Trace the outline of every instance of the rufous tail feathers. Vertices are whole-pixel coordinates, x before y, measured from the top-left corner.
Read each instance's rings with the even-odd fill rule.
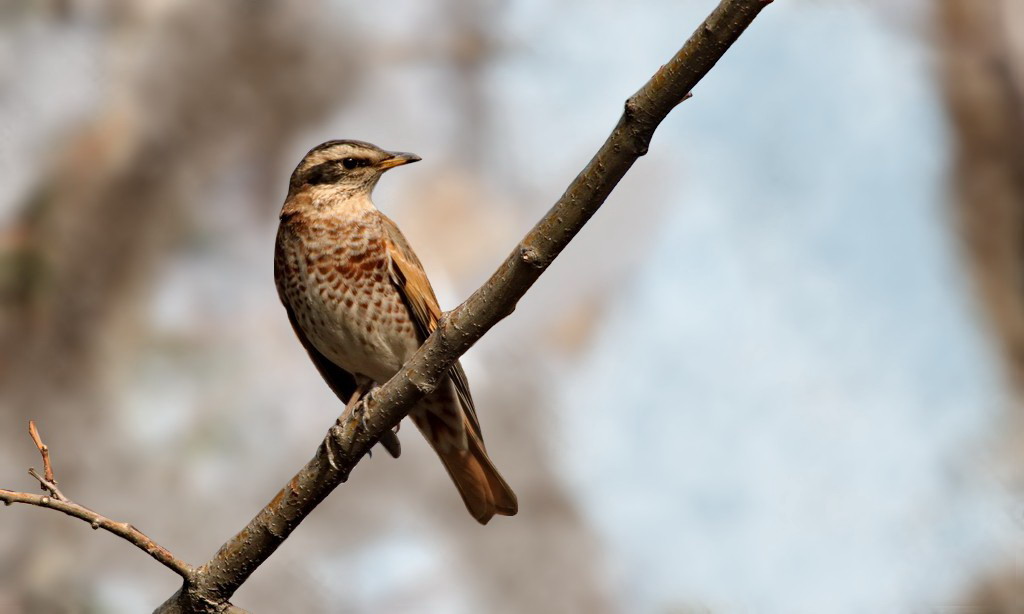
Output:
[[[509,516],[515,515],[518,510],[518,503],[514,493],[495,468],[478,438],[473,433],[467,433],[468,450],[450,449],[444,452],[435,449],[456,486],[470,514],[481,524],[486,524],[495,514]]]
[[[491,462],[479,437],[467,422],[466,427],[466,449],[460,449],[447,441],[438,444],[429,434],[427,440],[438,455],[458,490],[470,514],[481,524],[486,524],[495,514],[509,516],[517,514],[518,506],[516,496]],[[436,416],[412,413],[412,417],[426,434],[430,431],[437,432]],[[418,424],[425,419],[434,429],[428,429],[426,424]]]

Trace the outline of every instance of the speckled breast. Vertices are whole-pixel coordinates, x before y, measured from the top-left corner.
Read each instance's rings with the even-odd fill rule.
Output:
[[[279,233],[275,269],[282,300],[291,307],[302,330],[316,349],[345,370],[382,382],[390,378],[419,345],[405,305],[390,279],[386,244],[379,221],[369,214],[354,219],[293,219],[283,222]]]

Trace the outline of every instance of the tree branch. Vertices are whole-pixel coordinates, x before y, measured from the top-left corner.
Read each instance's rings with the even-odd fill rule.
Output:
[[[39,475],[35,469],[29,468],[29,474],[38,480],[41,486],[50,495],[39,495],[0,489],[0,500],[8,506],[14,503],[22,503],[55,510],[90,523],[91,527],[96,530],[101,528],[126,540],[144,551],[159,562],[184,578],[189,578],[194,571],[191,566],[175,557],[167,550],[140,531],[128,523],[114,521],[70,500],[57,488],[49,456],[49,449],[42,441],[36,428],[34,421],[30,421],[29,432],[43,458],[44,466],[44,475]]]
[[[158,609],[157,613],[216,612],[322,500],[342,482],[383,433],[397,425],[419,398],[435,389],[452,364],[501,319],[509,315],[525,293],[592,216],[639,156],[645,155],[656,127],[726,52],[770,0],[723,0],[668,63],[662,66],[641,89],[626,101],[623,115],[607,140],[554,206],[523,239],[493,275],[468,300],[447,315],[411,360],[388,382],[341,417],[330,430],[314,456],[242,531],[225,543],[211,560],[196,570],[179,591]]]

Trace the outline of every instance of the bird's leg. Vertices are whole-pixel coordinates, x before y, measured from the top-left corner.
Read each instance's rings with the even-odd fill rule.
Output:
[[[365,419],[365,409],[366,403],[359,404],[365,399],[368,403],[372,398],[372,390],[375,383],[369,379],[359,378],[360,381],[351,397],[346,405],[345,412],[354,414],[358,409],[360,424],[364,430],[369,430]]]
[[[372,393],[375,386],[375,382],[368,378],[357,377],[359,382],[355,391],[346,406],[346,413],[351,413],[354,418],[357,411],[358,413],[359,424],[364,432],[370,430],[366,421],[366,406],[372,399]],[[367,452],[368,456],[372,457],[372,449]]]
[[[345,421],[356,418],[357,411],[359,424],[364,431],[368,432],[370,428],[366,420],[366,406],[373,402],[373,394],[377,387],[376,383],[372,380],[359,377],[357,388],[348,402],[344,413]],[[401,445],[395,433],[399,430],[397,428],[392,431],[386,431],[380,436],[378,441],[388,452],[393,458],[398,458],[401,453]],[[366,453],[372,457],[372,449]]]
[[[345,410],[347,412],[353,411],[359,402],[373,386],[374,382],[370,379],[357,376],[357,385],[346,405]]]

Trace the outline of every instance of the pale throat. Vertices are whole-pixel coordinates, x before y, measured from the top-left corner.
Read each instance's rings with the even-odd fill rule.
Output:
[[[372,201],[371,192],[363,187],[354,189],[339,185],[315,186],[310,195],[314,210],[319,214],[330,217],[347,217],[358,216],[377,211]]]

